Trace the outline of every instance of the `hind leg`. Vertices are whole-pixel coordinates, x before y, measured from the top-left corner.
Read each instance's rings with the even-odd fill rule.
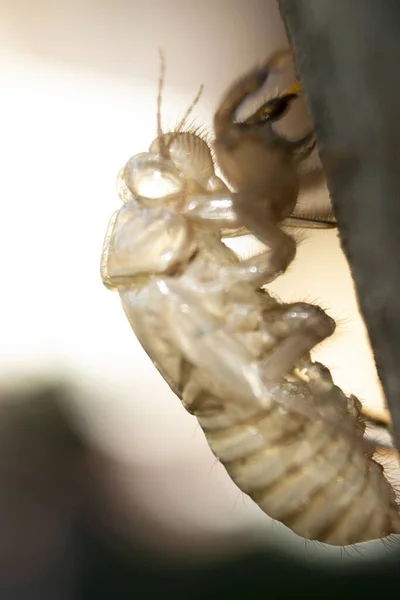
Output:
[[[318,306],[299,302],[292,304],[280,306],[263,313],[264,321],[267,331],[278,339],[278,342],[263,361],[263,374],[267,379],[274,380],[279,379],[289,374],[302,359],[319,343],[334,333],[336,323]]]

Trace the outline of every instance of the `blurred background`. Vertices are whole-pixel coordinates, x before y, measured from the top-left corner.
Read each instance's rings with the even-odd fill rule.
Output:
[[[101,247],[110,216],[120,204],[115,191],[115,176],[131,155],[146,150],[155,135],[157,85],[159,74],[158,47],[165,51],[167,71],[163,105],[164,130],[174,126],[192,100],[201,82],[206,88],[195,113],[196,122],[209,127],[220,96],[233,80],[287,42],[276,4],[273,0],[69,0],[0,0],[0,148],[2,169],[0,184],[2,227],[0,241],[2,283],[0,322],[0,373],[3,403],[9,398],[24,397],[32,384],[21,387],[21,380],[67,382],[71,393],[61,403],[88,450],[85,456],[85,481],[91,477],[97,517],[116,545],[126,541],[160,554],[193,560],[238,555],[247,548],[273,547],[310,561],[355,562],[394,552],[395,545],[366,544],[361,553],[325,547],[299,539],[287,529],[268,519],[250,499],[241,494],[214,458],[195,419],[187,414],[139,347],[120,306],[118,296],[104,289],[99,274]],[[339,323],[337,333],[314,353],[332,372],[336,381],[347,392],[355,393],[367,406],[382,412],[384,403],[363,324],[359,316],[350,275],[335,231],[308,232],[291,269],[270,288],[283,299],[319,302]],[[253,240],[245,239],[233,243],[245,253],[251,250]],[[315,192],[318,201],[329,202],[325,188]]]

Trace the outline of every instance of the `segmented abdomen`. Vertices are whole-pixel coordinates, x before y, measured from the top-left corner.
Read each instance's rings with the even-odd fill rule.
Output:
[[[176,345],[166,314],[147,300],[143,305],[144,314],[135,310],[136,296],[133,290],[119,290],[124,309],[144,348],[188,411],[197,417],[212,450],[238,487],[252,498],[267,515],[281,522],[304,538],[342,546],[386,537],[392,533],[400,533],[400,517],[395,494],[380,465],[373,460],[371,447],[363,444],[364,424],[360,416],[361,404],[352,396],[348,397],[335,385],[327,368],[305,356],[294,370],[281,380],[280,390],[286,391],[289,402],[284,406],[279,398],[272,397],[264,408],[258,401],[239,403],[229,398],[229,384],[226,390],[213,380],[210,374],[188,361]],[[229,302],[214,302],[210,308],[218,309],[223,316],[224,326],[260,361],[274,351],[274,336],[260,324],[267,322],[265,311],[275,315],[277,302],[267,294],[247,294],[242,285],[238,292],[241,300],[229,296]],[[305,405],[310,409],[309,413],[301,411]]]
[[[354,437],[344,435],[340,428],[336,431],[323,420],[312,420],[302,415],[290,413],[276,403],[270,410],[248,416],[237,422],[222,417],[217,399],[202,391],[203,396],[201,401],[192,405],[211,448],[238,487],[252,498],[266,514],[286,525],[300,536],[334,545],[347,545],[385,537],[392,533],[398,533],[400,520],[394,492],[384,475],[382,467],[366,453],[362,451],[360,442],[363,431],[363,423],[359,420],[358,403],[354,398],[347,399],[354,414],[347,410],[343,416],[347,421],[351,420],[355,428]],[[332,382],[331,393],[337,393],[340,401],[344,394]],[[324,371],[326,387],[326,369]]]

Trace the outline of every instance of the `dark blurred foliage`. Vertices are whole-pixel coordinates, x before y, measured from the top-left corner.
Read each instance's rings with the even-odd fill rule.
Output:
[[[92,518],[99,512],[97,495],[93,493],[88,458],[94,452],[76,431],[68,411],[68,389],[61,386],[51,386],[41,389],[36,387],[1,398],[0,419],[0,600],[59,600],[108,599],[117,600],[137,598],[190,599],[252,598],[336,597],[341,593],[362,598],[376,598],[396,582],[400,556],[371,565],[371,560],[363,567],[321,568],[309,561],[299,562],[275,551],[255,550],[235,559],[179,564],[178,560],[145,550],[133,539],[119,543],[102,524],[101,518]]]

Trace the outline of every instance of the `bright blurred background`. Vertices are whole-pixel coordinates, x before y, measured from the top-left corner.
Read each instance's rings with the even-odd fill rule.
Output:
[[[158,47],[166,52],[167,72],[163,112],[164,128],[173,127],[193,98],[201,82],[205,84],[204,96],[195,111],[197,123],[208,125],[221,94],[232,80],[287,42],[275,2],[264,0],[40,0],[1,0],[0,5],[0,148],[2,169],[0,183],[2,229],[0,239],[1,272],[0,351],[0,378],[8,382],[29,376],[67,380],[76,390],[74,409],[81,430],[96,450],[113,465],[107,474],[110,527],[153,548],[179,553],[211,555],[238,551],[246,545],[282,545],[302,555],[343,560],[357,560],[359,555],[304,542],[265,516],[252,502],[241,494],[212,455],[194,418],[185,412],[138,345],[119,304],[118,296],[104,289],[99,274],[100,252],[110,215],[120,205],[115,190],[115,175],[131,155],[146,150],[155,135],[157,81],[159,76]],[[309,233],[288,273],[270,288],[284,300],[316,300],[340,323],[336,335],[318,349],[315,355],[330,368],[338,384],[378,411],[383,408],[383,399],[364,328],[358,312],[350,275],[335,231],[316,231]],[[390,550],[377,541],[366,548],[363,557]]]

